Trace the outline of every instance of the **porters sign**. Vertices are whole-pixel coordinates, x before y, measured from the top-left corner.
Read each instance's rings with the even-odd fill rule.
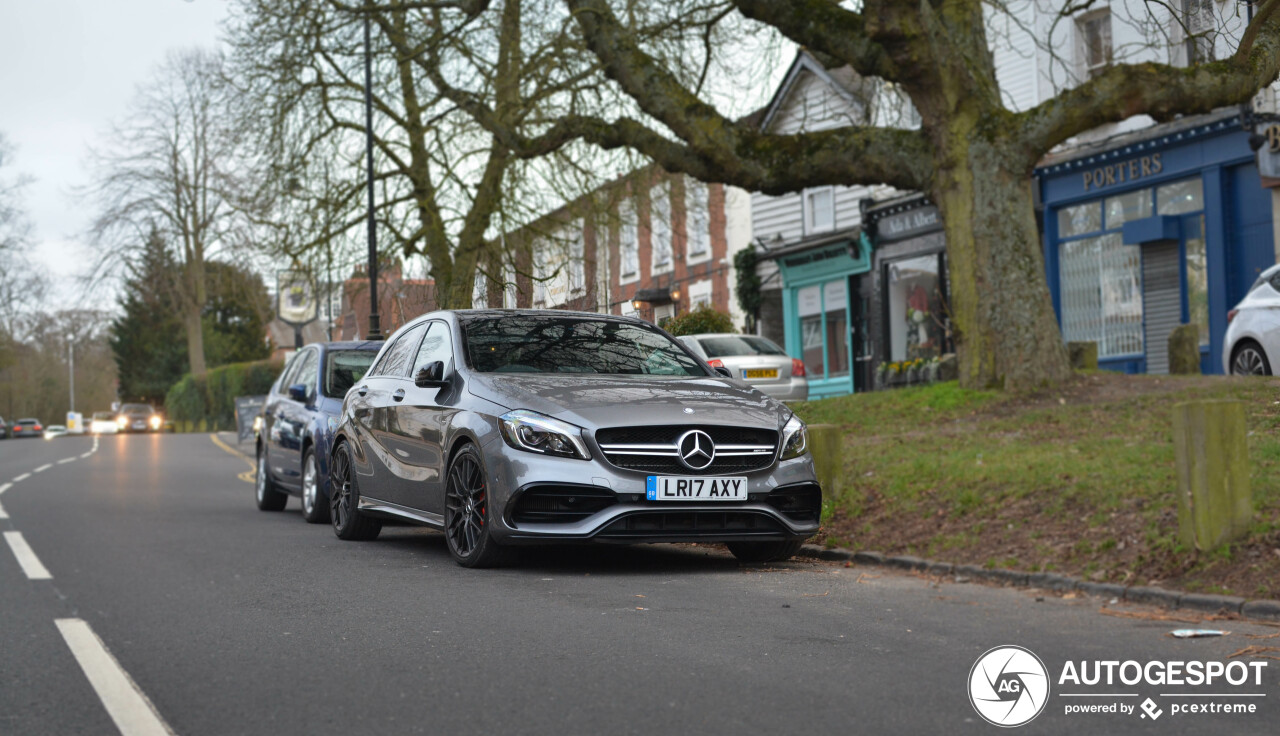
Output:
[[[1163,170],[1162,153],[1153,154],[1111,164],[1084,171],[1082,175],[1084,191],[1089,191],[1137,180],[1149,176],[1160,174]]]

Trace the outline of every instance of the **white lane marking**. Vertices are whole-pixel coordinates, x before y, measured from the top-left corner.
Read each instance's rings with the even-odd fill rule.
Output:
[[[110,652],[86,621],[74,618],[55,619],[55,623],[67,644],[122,736],[172,736],[173,732],[164,721],[150,701]]]
[[[52,467],[52,463],[46,464],[41,466],[34,469],[33,473],[39,473],[44,471]]]
[[[65,458],[58,461],[57,462],[59,465],[73,462],[78,458],[72,457],[68,458]]]
[[[91,451],[85,453],[78,456],[82,459],[85,459],[89,457],[93,454],[93,453],[92,449]]]
[[[8,519],[9,517],[1,505],[0,507],[0,520]]]
[[[1,485],[0,486],[0,494],[2,494],[10,488],[12,487],[12,483],[6,483]]]
[[[15,531],[8,531],[3,533],[5,539],[27,577],[31,580],[45,580],[52,579],[52,576],[40,561],[26,541],[21,532]]]
[[[32,473],[25,473],[14,478],[12,482],[20,482],[30,477]]]

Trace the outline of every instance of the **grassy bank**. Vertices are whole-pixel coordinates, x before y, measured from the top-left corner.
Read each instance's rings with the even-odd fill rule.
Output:
[[[1280,597],[1280,382],[1269,379],[1131,376],[1092,372],[1051,393],[1015,394],[963,390],[953,383],[836,398],[799,405],[797,411],[806,421],[843,427],[845,491],[830,500],[822,537],[827,544],[1031,571],[1057,571],[1102,581],[1152,584],[1257,597]],[[1171,406],[1190,398],[1236,398],[1246,402],[1256,522],[1248,539],[1221,550],[1197,554],[1178,545]]]

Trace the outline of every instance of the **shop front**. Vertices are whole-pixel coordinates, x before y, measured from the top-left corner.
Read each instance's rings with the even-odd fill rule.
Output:
[[[782,309],[787,354],[804,361],[809,383],[809,398],[814,399],[851,393],[855,390],[852,364],[850,278],[870,270],[870,250],[862,240],[860,230],[854,229],[766,253],[763,257],[776,260],[782,281]]]
[[[1270,192],[1263,189],[1247,132],[1236,114],[1216,114],[1177,121],[1117,139],[1095,149],[1067,153],[1036,172],[1041,194],[1047,278],[1064,340],[1097,343],[1100,367],[1130,373],[1168,373],[1168,334],[1180,324],[1194,324],[1199,331],[1202,372],[1220,374],[1228,310],[1241,299],[1261,271],[1275,263]]]

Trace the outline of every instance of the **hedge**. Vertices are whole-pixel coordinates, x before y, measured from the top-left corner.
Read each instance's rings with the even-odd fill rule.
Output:
[[[199,429],[207,431],[235,430],[234,411],[234,397],[266,394],[284,366],[278,361],[264,360],[251,362],[228,364],[209,370],[203,378],[187,374],[167,392],[165,403],[167,416],[181,432]]]
[[[666,320],[660,324],[668,333],[674,336],[702,334],[709,333],[731,333],[735,332],[731,317],[726,313],[718,311],[704,303],[696,309]]]

